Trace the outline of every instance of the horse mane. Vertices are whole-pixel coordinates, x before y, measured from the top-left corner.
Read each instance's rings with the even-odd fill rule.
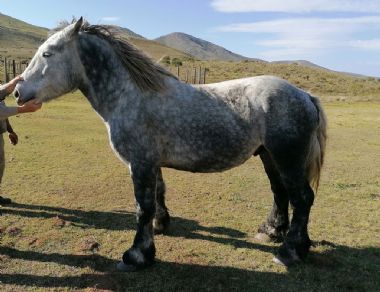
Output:
[[[140,90],[145,91],[161,91],[166,88],[165,77],[177,78],[165,69],[155,62],[153,61],[141,51],[124,39],[122,38],[112,31],[112,26],[100,25],[90,25],[86,20],[81,27],[80,32],[96,36],[108,42],[114,50],[124,66],[130,74],[131,78]],[[69,23],[64,21],[59,24],[59,30],[71,23]],[[72,24],[75,20],[73,18]]]
[[[110,27],[102,25],[89,25],[86,23],[81,27],[80,31],[88,34],[95,35],[109,43],[119,57],[123,64],[130,74],[131,78],[140,89],[144,91],[150,90],[155,91],[161,91],[165,89],[165,84],[164,77],[169,76],[175,78],[176,77],[153,61],[134,46],[111,31]]]

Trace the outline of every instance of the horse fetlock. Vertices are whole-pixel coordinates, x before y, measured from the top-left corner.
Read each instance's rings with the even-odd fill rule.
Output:
[[[311,246],[311,242],[309,238],[306,238],[301,241],[297,241],[297,242],[286,239],[285,241],[279,249],[277,254],[273,260],[277,263],[282,265],[289,266],[297,263],[305,259],[309,252]]]
[[[153,229],[155,234],[161,234],[165,233],[168,229],[170,224],[170,216],[168,212],[166,210],[165,212],[157,214],[153,220]]]
[[[155,247],[153,243],[149,248],[143,249],[137,247],[133,247],[128,250],[124,253],[122,258],[122,262],[119,263],[117,267],[119,270],[126,271],[135,271],[149,266],[153,264],[154,263],[155,253]]]
[[[284,239],[288,228],[286,224],[286,226],[278,226],[276,227],[271,225],[266,222],[261,225],[258,230],[258,234],[256,235],[256,239],[267,242],[271,241],[272,242],[282,242]],[[266,234],[267,238],[264,236]]]

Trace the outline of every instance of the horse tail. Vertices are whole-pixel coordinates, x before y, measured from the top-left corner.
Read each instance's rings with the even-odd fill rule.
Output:
[[[318,124],[312,136],[308,155],[306,162],[306,169],[307,175],[309,182],[316,192],[318,189],[320,179],[321,171],[323,165],[325,153],[326,144],[327,136],[327,119],[319,99],[315,97],[311,96],[309,97],[317,110],[318,114]]]

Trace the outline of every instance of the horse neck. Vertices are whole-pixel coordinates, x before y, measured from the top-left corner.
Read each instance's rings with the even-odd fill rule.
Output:
[[[132,107],[132,100],[138,96],[139,90],[132,82],[129,74],[110,45],[104,40],[98,39],[93,36],[82,36],[79,40],[78,45],[79,53],[82,64],[84,68],[85,75],[83,83],[79,88],[89,101],[94,109],[101,115],[104,120],[108,120],[108,117],[117,106],[121,97]],[[132,99],[129,103],[127,99]]]

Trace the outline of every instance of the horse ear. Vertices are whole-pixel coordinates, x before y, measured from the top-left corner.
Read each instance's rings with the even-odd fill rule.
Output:
[[[83,23],[83,17],[81,16],[75,24],[71,31],[71,36],[78,34],[79,31]]]

